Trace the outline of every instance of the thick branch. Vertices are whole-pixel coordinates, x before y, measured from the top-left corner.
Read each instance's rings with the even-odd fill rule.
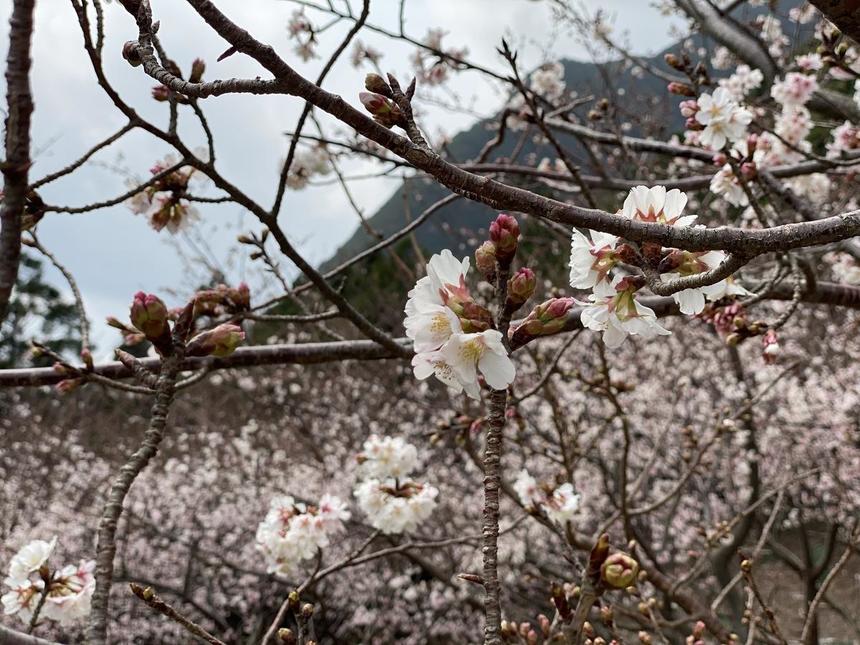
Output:
[[[6,71],[7,103],[5,158],[1,166],[4,177],[4,190],[2,206],[0,210],[0,323],[5,319],[9,301],[17,278],[21,247],[21,219],[25,206],[28,189],[28,175],[30,164],[30,125],[33,106],[29,83],[31,38],[33,30],[33,16],[35,0],[15,0],[10,21],[10,40]]]

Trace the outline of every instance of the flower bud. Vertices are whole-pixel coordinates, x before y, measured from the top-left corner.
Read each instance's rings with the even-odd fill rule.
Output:
[[[189,77],[189,82],[194,83],[199,83],[202,81],[203,75],[205,71],[205,63],[202,58],[197,58],[192,62],[191,71]]]
[[[541,632],[544,638],[549,638],[550,634],[551,623],[548,617],[541,613],[538,617],[538,621],[540,626]]]
[[[496,248],[492,241],[486,241],[476,249],[475,256],[476,266],[478,270],[484,277],[487,281],[491,282],[495,279],[496,265]]]
[[[294,634],[292,630],[288,628],[282,628],[278,630],[277,634],[280,642],[286,645],[293,645],[297,642]]]
[[[311,603],[306,603],[302,605],[301,614],[303,618],[308,619],[314,614],[314,607]]]
[[[568,313],[575,303],[574,298],[555,298],[538,305],[514,331],[512,337],[514,345],[522,345],[535,337],[554,334],[560,332],[566,323]]]
[[[495,220],[489,226],[490,239],[496,247],[496,258],[502,265],[509,265],[516,252],[520,230],[516,219],[508,214],[500,213]]]
[[[365,78],[365,87],[369,92],[382,95],[386,97],[391,97],[392,91],[388,83],[379,74],[373,73],[368,73]]]
[[[169,88],[163,85],[160,85],[153,87],[151,92],[152,98],[159,102],[165,102],[169,100],[170,92]]]
[[[756,164],[752,162],[745,162],[741,164],[741,172],[744,178],[748,180],[754,178],[757,172]]]
[[[567,623],[571,621],[573,614],[563,586],[556,582],[553,582],[550,589],[552,603],[562,620]]]
[[[777,361],[781,352],[779,343],[776,332],[773,329],[769,329],[764,335],[762,341],[763,346],[762,353],[764,359],[766,363],[771,364]]]
[[[651,635],[644,631],[640,631],[638,634],[638,639],[642,645],[651,645],[653,641]]]
[[[510,304],[517,308],[526,302],[534,293],[536,285],[536,278],[534,272],[528,268],[520,268],[509,280],[507,286],[507,299]]]
[[[685,129],[693,131],[698,131],[703,130],[705,126],[700,123],[693,117],[688,117],[685,122]]]
[[[756,150],[759,138],[756,133],[753,133],[748,136],[747,141],[747,145],[748,154],[751,158]]]
[[[239,326],[226,323],[194,336],[187,344],[186,351],[187,356],[210,356],[222,357],[231,354],[245,338],[245,334]]]
[[[130,319],[135,328],[141,331],[147,339],[153,342],[163,339],[169,335],[168,316],[168,311],[164,303],[156,295],[139,292],[134,297],[130,312]]]
[[[138,47],[138,41],[126,41],[122,48],[122,56],[131,66],[136,67],[140,66],[142,63],[137,47]]]
[[[82,360],[89,370],[94,370],[94,363],[92,354],[90,350],[85,348],[81,351],[80,355]]]
[[[684,69],[684,65],[679,57],[672,53],[667,53],[664,57],[666,64],[675,69],[681,71]]]
[[[533,629],[528,631],[526,637],[526,641],[527,645],[537,645],[538,641],[538,636],[537,632]]]
[[[624,589],[633,584],[636,580],[639,568],[638,562],[633,558],[627,554],[622,552],[617,552],[608,556],[601,568],[601,577],[604,583],[613,588],[618,589]]]
[[[721,152],[719,152],[713,155],[712,161],[714,165],[721,167],[727,163],[728,159],[726,155]]]
[[[688,118],[693,117],[700,109],[696,99],[690,99],[680,102],[679,107],[680,111],[683,117]]]
[[[395,103],[384,96],[377,93],[361,92],[358,97],[365,108],[380,125],[389,128],[402,122],[403,116],[400,110]]]
[[[82,385],[84,382],[84,378],[68,378],[60,381],[54,386],[58,393],[63,394],[67,394],[73,391]]]
[[[670,93],[683,96],[691,97],[695,97],[696,93],[694,89],[687,84],[673,81],[668,84],[667,89]]]

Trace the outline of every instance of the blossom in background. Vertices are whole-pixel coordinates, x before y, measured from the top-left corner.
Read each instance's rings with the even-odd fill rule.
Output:
[[[576,494],[571,483],[565,483],[553,489],[547,486],[541,486],[527,470],[523,469],[518,475],[513,485],[514,490],[524,506],[542,509],[552,522],[562,525],[571,520],[579,509],[580,501],[580,495]]]
[[[852,285],[856,285],[860,284],[860,263],[848,254],[842,253],[831,253],[824,256],[823,258],[829,262],[834,278],[839,282]]]
[[[564,74],[564,67],[560,62],[545,63],[531,75],[530,84],[531,89],[545,98],[550,101],[554,101],[558,99],[563,95],[566,88],[563,78]]]
[[[771,96],[779,103],[784,106],[801,106],[808,102],[814,93],[818,88],[818,83],[815,76],[797,72],[789,72],[781,81],[774,83],[771,89]]]
[[[634,296],[636,288],[630,284],[629,279],[616,276],[611,285],[604,282],[598,283],[589,297],[589,302],[581,302],[584,308],[581,314],[581,322],[584,327],[597,331],[603,331],[603,340],[607,347],[615,348],[621,345],[629,335],[637,335],[646,338],[653,338],[659,335],[667,335],[671,333],[658,324],[655,312],[637,301]]]
[[[802,106],[786,106],[775,119],[775,129],[776,134],[795,146],[802,146],[806,143],[805,140],[812,128],[812,122],[809,110]]]
[[[823,66],[823,62],[820,54],[816,53],[808,53],[795,57],[795,63],[797,64],[798,68],[805,72],[812,72],[820,70]]]
[[[760,70],[751,68],[745,64],[737,65],[735,72],[731,76],[719,80],[719,86],[727,90],[735,101],[740,101],[749,93],[759,88],[763,80],[763,75]]]
[[[749,203],[748,197],[733,171],[731,165],[727,163],[715,174],[711,180],[709,188],[711,192],[722,197],[731,204],[737,206],[747,206]]]
[[[362,452],[357,457],[363,474],[373,479],[402,478],[410,474],[418,466],[418,453],[416,448],[401,437],[380,437],[372,434],[364,443]]]
[[[597,231],[589,231],[588,237],[575,228],[572,235],[570,263],[570,284],[573,288],[584,289],[592,288],[599,282],[607,280],[608,273],[616,265],[620,258],[616,248],[619,238],[614,235]]]
[[[848,121],[845,122],[833,130],[833,140],[826,145],[827,152],[827,156],[833,158],[841,156],[842,153],[854,150],[860,148],[860,128]]]
[[[126,203],[133,213],[145,215],[153,229],[160,231],[166,228],[170,233],[175,234],[199,218],[199,213],[186,198],[191,180],[197,177],[196,169],[187,167],[178,169],[154,181],[145,189],[132,196]],[[149,172],[154,176],[159,175],[177,164],[175,157],[168,155],[164,160],[154,165]],[[135,184],[130,181],[130,187],[134,188]]]
[[[399,483],[394,480],[367,479],[356,486],[354,492],[358,505],[372,526],[386,534],[397,534],[414,531],[418,525],[429,517],[436,505],[438,490],[433,486],[408,480]]]
[[[328,174],[331,170],[329,155],[325,145],[319,145],[297,151],[294,156],[286,183],[291,189],[298,190],[305,188],[313,177],[317,175],[323,176]]]
[[[269,510],[263,521],[258,525],[256,536],[256,545],[266,559],[268,571],[288,575],[295,571],[300,563],[313,557],[319,549],[329,545],[329,535],[343,529],[343,522],[351,517],[344,502],[336,497],[324,494],[317,507],[309,507],[290,496],[277,496],[271,501]]]
[[[723,87],[719,87],[711,94],[704,93],[697,100],[699,108],[694,117],[699,124],[705,126],[700,136],[700,141],[703,146],[716,150],[720,150],[730,141],[736,141],[746,136],[748,126],[752,119],[752,113],[738,105],[733,98],[731,92]]]
[[[687,202],[686,194],[677,189],[668,190],[663,186],[648,187],[639,185],[631,189],[623,204],[622,215],[627,218],[676,226],[687,226],[693,223],[697,216],[693,215],[682,216],[682,214]]]
[[[95,561],[81,561],[79,565],[67,565],[59,569],[51,569],[47,563],[53,552],[57,542],[56,536],[50,542],[35,540],[22,547],[10,562],[8,574],[3,583],[10,588],[0,599],[6,615],[18,615],[24,624],[29,624],[47,586],[44,603],[39,614],[39,619],[49,619],[65,625],[85,616],[90,612],[92,594],[95,588]]]

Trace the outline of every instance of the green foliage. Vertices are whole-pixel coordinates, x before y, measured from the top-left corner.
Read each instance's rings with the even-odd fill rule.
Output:
[[[50,359],[33,359],[29,353],[29,340],[36,340],[58,353],[80,353],[81,346],[77,312],[74,304],[66,301],[57,289],[45,281],[42,261],[28,254],[22,253],[18,276],[6,319],[0,327],[0,369],[27,364],[41,366],[50,365]]]

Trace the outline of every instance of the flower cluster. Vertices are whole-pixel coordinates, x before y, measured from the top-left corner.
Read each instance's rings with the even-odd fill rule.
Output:
[[[455,48],[443,49],[442,40],[447,32],[440,29],[430,29],[424,40],[424,48],[417,49],[412,56],[412,61],[418,80],[429,86],[442,84],[447,80],[450,70],[460,68],[454,61],[464,59],[468,54],[468,48]]]
[[[358,457],[363,475],[368,478],[356,484],[354,494],[360,508],[374,528],[386,534],[397,534],[413,531],[420,523],[428,518],[436,505],[437,489],[426,483],[419,483],[407,477],[417,466],[417,449],[400,438],[371,436],[364,444],[363,451]]]
[[[311,506],[298,502],[291,496],[277,496],[271,502],[269,510],[263,521],[258,526],[256,534],[256,546],[266,559],[268,571],[288,575],[295,571],[300,562],[313,558],[318,550],[328,546],[330,535],[343,529],[343,522],[349,519],[350,515],[345,503],[338,498],[330,495],[323,495],[317,506]]]
[[[543,510],[549,519],[557,524],[562,526],[571,520],[579,509],[580,501],[580,495],[576,494],[572,484],[568,482],[554,488],[548,485],[539,485],[535,478],[524,468],[518,475],[513,485],[514,490],[524,506]]]
[[[138,192],[128,200],[128,205],[132,212],[145,215],[153,229],[160,231],[166,228],[172,235],[199,218],[199,213],[186,198],[190,182],[197,175],[194,168],[187,167],[178,169],[153,181],[143,190]],[[173,157],[169,156],[149,169],[153,176],[160,175],[178,163]]]
[[[588,302],[580,302],[584,307],[580,317],[584,327],[603,332],[603,339],[608,347],[618,347],[630,334],[650,338],[671,333],[658,324],[654,311],[636,300],[635,294],[645,283],[641,276],[611,275],[617,263],[635,264],[640,261],[634,249],[616,236],[592,231],[589,236],[575,230],[572,237],[570,264],[570,285],[579,289],[592,289]],[[680,227],[691,226],[696,219],[696,215],[683,215],[688,196],[676,189],[668,191],[662,186],[651,187],[639,186],[631,190],[625,201],[620,215],[625,218]],[[650,263],[668,280],[694,275],[715,269],[724,261],[725,255],[722,251],[692,252],[644,244],[642,260]],[[707,301],[716,301],[728,296],[748,293],[729,278],[704,287],[680,290],[672,295],[682,314],[693,315],[701,313]]]
[[[286,183],[291,189],[300,190],[306,187],[311,179],[316,175],[325,176],[331,171],[329,154],[324,144],[320,144],[296,152],[294,156]]]
[[[53,552],[58,540],[55,536],[50,542],[39,540],[31,541],[19,550],[11,560],[4,584],[11,589],[0,598],[6,615],[16,615],[26,624],[30,623],[37,608],[41,604],[37,620],[48,619],[66,625],[89,614],[91,599],[95,588],[94,561],[81,561],[79,565],[67,565],[58,569],[51,569],[47,563]]]
[[[404,324],[407,336],[413,340],[416,354],[412,361],[415,377],[422,380],[434,375],[456,393],[464,392],[473,399],[480,399],[479,371],[490,388],[505,389],[514,379],[515,369],[502,342],[501,332],[490,328],[492,319],[488,311],[473,300],[466,285],[466,277],[470,263],[468,257],[459,262],[448,249],[432,256],[427,266],[427,275],[421,278],[410,292],[405,308],[406,318]]]
[[[289,37],[297,41],[294,50],[301,60],[305,62],[318,57],[316,50],[317,42],[315,29],[305,14],[303,9],[296,9],[292,14],[287,27]]]
[[[699,137],[700,145],[716,150],[724,148],[727,142],[734,142],[746,137],[747,128],[752,119],[752,113],[744,108],[739,106],[731,92],[724,87],[719,87],[711,94],[703,93],[696,102],[694,119],[695,124],[688,121],[688,127],[705,126]]]

